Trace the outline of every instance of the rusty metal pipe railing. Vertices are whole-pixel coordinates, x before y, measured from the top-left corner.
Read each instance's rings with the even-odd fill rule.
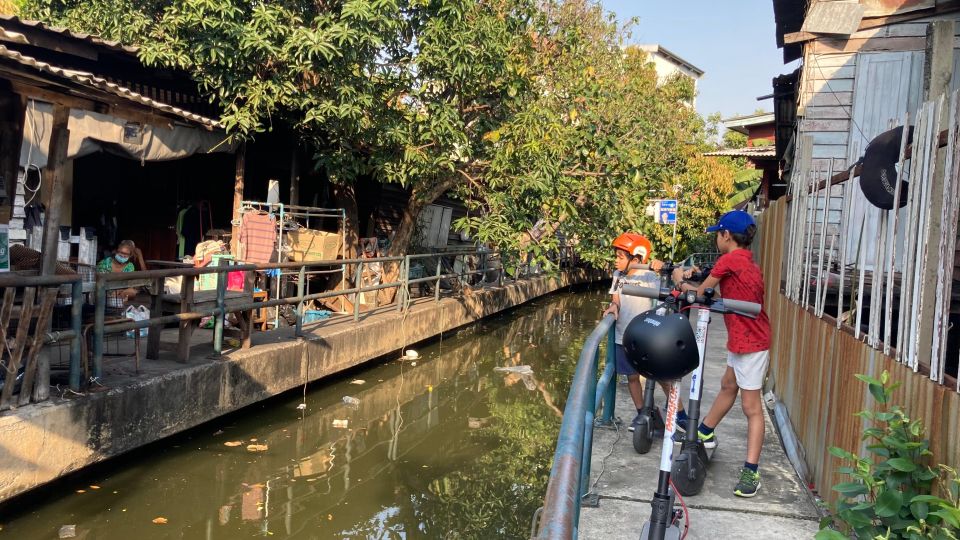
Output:
[[[613,331],[615,322],[612,315],[606,315],[588,336],[581,351],[566,403],[550,476],[537,538],[563,540],[577,538],[581,502],[589,480],[589,463],[592,451],[592,422],[599,396],[605,396],[603,417],[611,419],[615,404],[608,391],[612,386],[615,376],[612,346],[607,348],[607,367],[601,380],[605,381],[607,388],[599,388],[596,376],[599,357],[598,350],[604,339],[610,344],[609,335]]]
[[[105,336],[145,328],[159,328],[167,324],[191,322],[207,317],[215,317],[214,350],[222,352],[224,318],[228,313],[252,311],[256,309],[294,305],[297,312],[296,333],[302,335],[305,302],[397,288],[397,311],[402,312],[410,307],[410,285],[431,282],[435,285],[434,299],[439,302],[441,280],[460,279],[463,283],[468,277],[488,274],[490,268],[443,273],[444,258],[459,263],[458,258],[498,256],[499,252],[477,249],[371,258],[337,259],[320,261],[233,265],[198,268],[182,263],[162,261],[149,261],[154,269],[134,272],[97,274],[89,291],[79,275],[23,276],[12,274],[0,275],[0,287],[61,287],[64,295],[68,289],[72,303],[70,329],[50,333],[44,338],[47,343],[70,341],[70,389],[81,391],[83,333],[82,328],[82,310],[85,294],[89,293],[94,305],[93,340],[90,370],[93,378],[101,378]],[[208,274],[218,274],[215,305],[209,309],[192,310],[165,316],[154,313],[152,318],[142,321],[128,321],[106,324],[107,297],[113,291],[132,287],[153,286],[154,308],[161,305],[159,297],[162,293],[162,280],[169,277],[189,279]],[[293,271],[300,273],[296,296],[271,299],[260,302],[229,302],[226,293],[226,275],[232,272],[245,272],[245,288],[250,289],[252,273],[270,270]],[[354,267],[360,272],[363,266],[374,263],[399,263],[399,278],[394,282],[307,294],[305,286],[307,276],[317,273],[342,273],[345,278],[347,268]],[[410,280],[412,261],[436,258],[437,266],[435,275]],[[502,283],[504,268],[498,268],[498,283]],[[355,318],[359,319],[359,302],[355,302]]]

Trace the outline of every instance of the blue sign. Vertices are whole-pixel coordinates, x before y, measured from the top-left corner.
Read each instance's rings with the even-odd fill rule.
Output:
[[[655,220],[658,224],[671,225],[676,225],[677,221],[677,200],[660,200],[657,206]]]

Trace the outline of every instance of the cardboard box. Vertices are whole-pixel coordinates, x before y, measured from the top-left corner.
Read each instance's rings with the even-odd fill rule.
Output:
[[[334,233],[323,231],[307,229],[302,229],[295,231],[290,231],[286,233],[287,244],[290,248],[288,255],[289,259],[294,262],[313,261],[334,260],[340,255],[342,246],[340,233]]]

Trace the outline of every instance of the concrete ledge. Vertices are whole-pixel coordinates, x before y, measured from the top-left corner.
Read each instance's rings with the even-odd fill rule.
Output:
[[[292,389],[395,352],[400,349],[572,285],[597,281],[604,276],[595,272],[573,270],[554,276],[533,278],[495,288],[479,290],[468,296],[416,303],[404,315],[389,307],[364,315],[361,321],[335,320],[308,328],[303,339],[296,339],[288,329],[258,335],[254,347],[211,360],[199,349],[189,365],[178,365],[164,373],[135,380],[105,392],[70,399],[54,398],[47,402],[26,406],[0,415],[0,503],[70,473],[188,429]]]

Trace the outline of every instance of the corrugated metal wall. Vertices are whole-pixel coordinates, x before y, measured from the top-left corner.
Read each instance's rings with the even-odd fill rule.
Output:
[[[781,292],[785,230],[788,213],[788,203],[785,198],[774,202],[758,219],[759,231],[756,245],[766,284],[765,306],[770,317],[772,334],[770,376],[774,382],[774,391],[789,409],[794,429],[805,450],[806,460],[812,476],[810,480],[825,499],[834,502],[835,496],[830,487],[842,480],[836,472],[841,463],[827,452],[830,446],[839,446],[851,450],[862,449],[861,434],[865,424],[854,414],[863,409],[875,410],[876,404],[863,385],[853,375],[860,373],[876,377],[886,369],[902,385],[895,395],[895,402],[903,406],[911,416],[924,419],[930,439],[934,462],[960,466],[960,394],[934,381],[855,339],[847,329],[838,329],[832,318],[815,318],[811,312],[787,299]]]

